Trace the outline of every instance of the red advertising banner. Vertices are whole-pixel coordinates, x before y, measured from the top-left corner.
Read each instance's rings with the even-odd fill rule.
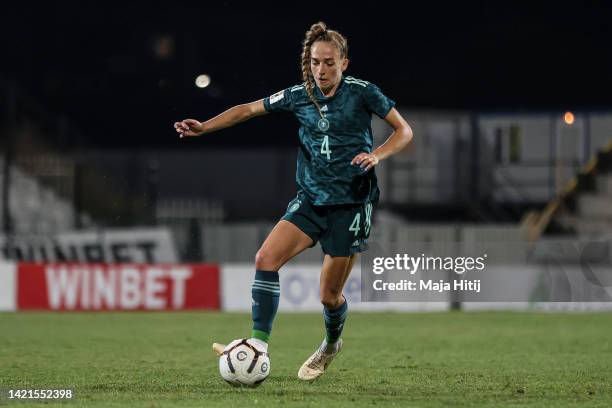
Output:
[[[97,311],[128,310],[165,310],[220,309],[219,270],[218,265],[206,264],[148,265],[144,264],[42,264],[20,263],[17,269],[17,310]]]

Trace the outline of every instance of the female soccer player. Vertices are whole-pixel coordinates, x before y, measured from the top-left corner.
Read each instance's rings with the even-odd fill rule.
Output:
[[[287,211],[267,237],[255,257],[255,274],[252,290],[253,341],[266,349],[279,302],[280,290],[278,270],[288,261],[304,250],[315,245],[319,241],[325,254],[320,277],[320,293],[326,330],[326,336],[319,348],[307,359],[298,372],[298,378],[308,381],[316,379],[323,373],[342,347],[341,335],[347,314],[347,301],[341,293],[358,254],[364,251],[371,227],[372,208],[380,196],[373,166],[404,148],[413,137],[411,128],[394,107],[394,102],[381,93],[378,87],[366,81],[343,75],[349,63],[347,41],[339,32],[328,29],[324,23],[320,22],[311,26],[305,37],[301,62],[303,83],[283,90],[261,100],[236,106],[205,122],[189,119],[173,124],[180,137],[197,136],[222,129],[270,112],[291,111],[300,123],[296,180],[298,188],[297,197],[289,203]],[[384,119],[394,130],[385,143],[373,150],[371,123],[372,112]],[[218,353],[223,352],[223,346],[215,343],[212,348]]]

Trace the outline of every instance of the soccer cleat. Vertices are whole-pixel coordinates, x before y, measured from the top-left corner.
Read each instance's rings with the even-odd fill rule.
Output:
[[[213,343],[212,348],[212,350],[218,355],[216,356],[221,356],[223,353],[226,346],[222,344],[218,343]]]
[[[305,381],[313,381],[324,373],[333,360],[341,350],[343,345],[342,339],[339,339],[335,352],[329,353],[325,353],[323,349],[323,345],[304,362],[298,372],[298,378]]]

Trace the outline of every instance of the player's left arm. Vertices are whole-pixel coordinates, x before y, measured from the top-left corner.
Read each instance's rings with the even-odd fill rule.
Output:
[[[413,137],[413,132],[410,126],[396,109],[392,108],[384,119],[392,128],[393,132],[385,142],[371,153],[361,153],[354,157],[350,164],[358,165],[367,171],[376,165],[381,161],[393,155],[401,150],[410,143]]]

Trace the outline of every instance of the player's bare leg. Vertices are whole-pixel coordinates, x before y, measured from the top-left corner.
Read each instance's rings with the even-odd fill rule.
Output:
[[[327,310],[338,311],[343,314],[337,317],[341,319],[341,323],[334,327],[335,333],[331,333],[333,342],[328,342],[330,333],[319,347],[303,364],[298,372],[298,377],[303,380],[308,381],[314,380],[323,374],[331,363],[341,350],[343,345],[343,340],[338,336],[341,332],[346,312],[345,299],[342,294],[343,287],[347,280],[351,270],[356,260],[357,255],[352,255],[348,257],[333,257],[326,255],[324,261],[320,281],[320,295],[321,301]]]
[[[281,219],[275,226],[266,239],[257,253],[255,259],[255,266],[258,271],[273,271],[270,273],[276,273],[284,264],[304,250],[308,248],[313,244],[313,240],[296,226],[290,222]],[[225,347],[225,344],[213,343],[212,349],[217,355],[221,355]],[[267,291],[271,284],[263,283],[262,289]],[[261,340],[261,346],[267,348],[266,340]],[[270,321],[270,317],[264,316],[268,318]]]
[[[346,269],[345,274],[342,281],[342,291],[346,283],[347,282],[353,267],[359,255],[358,253],[357,253],[350,256],[350,261]]]
[[[256,254],[255,265],[257,269],[278,271],[284,264],[313,244],[313,240],[295,225],[289,221],[281,220],[274,227]]]

